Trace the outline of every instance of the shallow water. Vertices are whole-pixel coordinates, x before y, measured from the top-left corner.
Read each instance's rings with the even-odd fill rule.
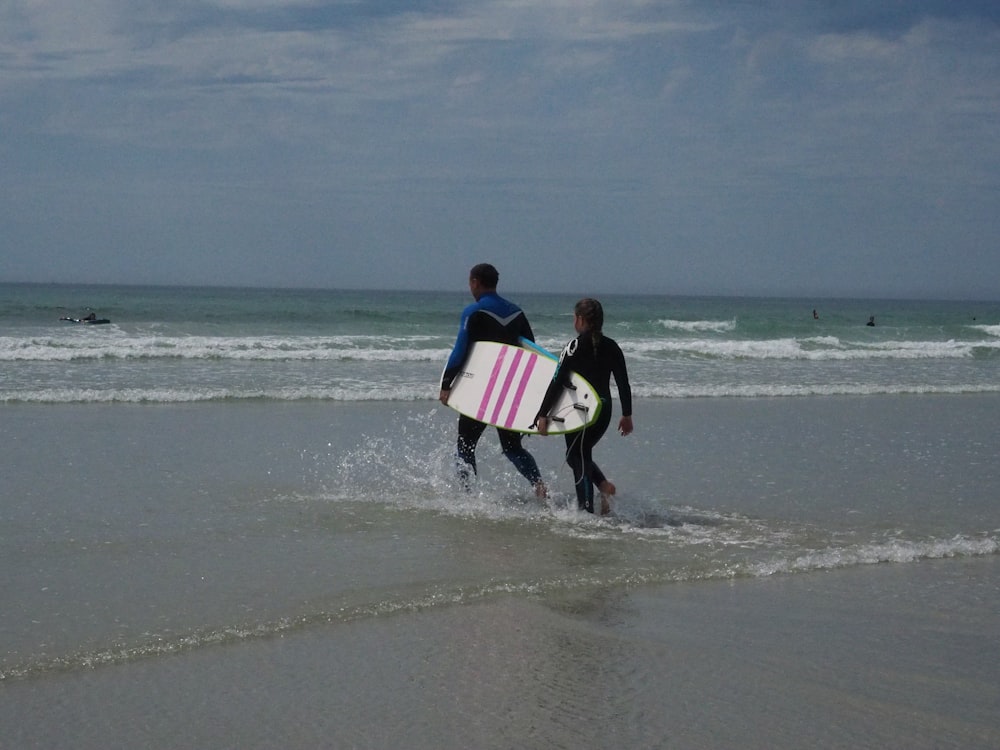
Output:
[[[5,493],[0,551],[4,563],[3,676],[11,679],[283,632],[299,627],[429,607],[476,602],[509,594],[547,597],[589,588],[755,578],[931,559],[992,557],[998,549],[995,445],[1000,444],[993,396],[729,401],[639,402],[636,435],[605,437],[598,458],[621,489],[612,519],[600,519],[575,511],[559,438],[528,439],[553,490],[544,506],[503,460],[489,431],[480,446],[481,477],[471,496],[457,490],[451,472],[454,418],[443,409],[345,403],[328,407],[265,403],[158,405],[7,406],[3,423]]]

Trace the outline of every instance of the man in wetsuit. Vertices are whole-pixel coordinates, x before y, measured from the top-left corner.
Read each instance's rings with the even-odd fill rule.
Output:
[[[493,341],[515,345],[519,344],[519,336],[534,341],[533,333],[526,317],[518,306],[498,295],[496,290],[499,274],[494,266],[485,263],[474,266],[470,271],[469,288],[475,301],[462,311],[458,336],[443,374],[439,399],[443,404],[447,404],[452,382],[461,370],[472,344],[477,341]],[[497,427],[497,431],[503,453],[533,486],[537,497],[544,498],[547,492],[535,459],[522,445],[523,434]],[[475,447],[488,424],[460,414],[458,425],[457,456],[460,461],[458,473],[463,485],[468,488],[471,473],[476,474]]]

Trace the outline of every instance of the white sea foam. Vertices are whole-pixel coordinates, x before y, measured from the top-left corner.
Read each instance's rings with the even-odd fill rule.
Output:
[[[676,330],[694,332],[716,332],[720,333],[734,331],[737,326],[737,321],[735,318],[730,320],[706,320],[686,321],[670,319],[662,319],[656,322],[666,330]]]
[[[1000,337],[1000,325],[974,325],[969,327],[973,329],[981,331],[989,335],[994,336]]]
[[[176,359],[223,359],[253,361],[325,360],[416,361],[445,361],[449,349],[414,347],[420,340],[383,337],[304,337],[282,336],[244,337],[213,337],[199,336],[177,337],[136,336],[111,338],[103,340],[76,340],[59,337],[23,339],[0,336],[0,361],[16,361],[61,362],[95,360]]]
[[[643,398],[756,398],[822,396],[910,395],[1000,393],[1000,383],[923,384],[919,383],[832,383],[799,385],[783,383],[728,383],[722,384],[668,383],[656,385],[637,385],[632,388],[633,396]]]
[[[842,548],[832,548],[806,552],[790,558],[780,558],[753,565],[750,572],[756,576],[825,570],[884,563],[909,563],[923,560],[994,555],[1000,553],[1000,543],[993,537],[971,537],[959,535],[948,539],[935,539],[924,541],[900,540]]]
[[[441,345],[440,338],[426,337],[354,336],[190,336],[123,335],[111,337],[0,337],[0,362],[63,362],[109,360],[170,360],[299,361],[445,362],[451,349]],[[768,339],[664,338],[618,339],[626,355],[653,359],[698,357],[720,359],[829,361],[874,360],[958,359],[974,357],[978,352],[1000,352],[1000,340],[846,341],[833,335],[801,338],[788,337]]]
[[[188,403],[212,401],[248,401],[253,400],[298,401],[313,400],[351,402],[378,401],[398,401],[402,402],[432,400],[438,396],[434,384],[411,386],[392,384],[362,384],[356,387],[330,386],[309,386],[259,389],[245,388],[107,388],[101,389],[81,387],[26,389],[12,391],[0,394],[0,403],[41,403],[58,404],[81,403]]]
[[[945,341],[889,341],[876,343],[843,341],[835,337],[812,337],[803,339],[787,338],[759,340],[711,339],[656,339],[619,342],[626,353],[642,357],[659,358],[680,355],[725,359],[835,361],[866,360],[960,359],[973,357],[977,350],[1000,351],[1000,342]]]
[[[75,386],[61,387],[23,388],[0,392],[0,403],[187,403],[211,401],[249,401],[253,400],[302,401],[308,400],[350,402],[382,401],[393,402],[432,401],[437,398],[437,382],[417,383],[389,382],[383,383],[360,381],[330,385],[323,384],[264,388],[240,387],[211,387],[185,388],[181,387],[143,388],[112,387],[96,388]],[[637,398],[672,399],[705,398],[767,398],[821,396],[843,396],[1000,393],[1000,383],[921,384],[840,383],[795,385],[784,383],[663,383],[659,384],[633,384],[633,396]]]

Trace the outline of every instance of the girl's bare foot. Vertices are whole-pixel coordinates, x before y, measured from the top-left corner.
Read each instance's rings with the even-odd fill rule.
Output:
[[[536,483],[535,482],[534,486],[536,498],[540,500],[545,500],[548,496],[547,488],[544,482],[540,481]]]
[[[610,496],[616,495],[616,488],[614,484],[607,480],[603,480],[598,486],[600,492],[601,508],[601,515],[607,515],[611,512],[610,503]]]

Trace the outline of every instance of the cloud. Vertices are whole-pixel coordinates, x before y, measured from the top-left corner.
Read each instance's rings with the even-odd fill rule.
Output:
[[[760,293],[800,289],[843,294],[861,289],[854,270],[863,262],[871,270],[863,289],[931,293],[945,264],[959,254],[975,260],[994,234],[1000,153],[994,133],[1000,106],[1000,28],[993,4],[813,2],[800,5],[588,0],[452,2],[101,2],[83,7],[67,2],[15,0],[0,10],[0,188],[9,199],[0,219],[20,279],[43,273],[31,259],[46,258],[73,274],[121,281],[149,275],[127,259],[137,256],[163,280],[248,283],[322,284],[368,286],[371,264],[352,261],[359,254],[394,269],[403,253],[425,256],[425,275],[403,274],[394,282],[427,287],[439,283],[433,269],[488,256],[524,260],[523,285],[563,271],[568,255],[599,269],[615,258],[607,283],[628,290],[637,278],[652,289]],[[982,294],[983,274],[968,272],[964,285]],[[101,250],[118,244],[137,247],[131,254]],[[920,256],[925,271],[907,263],[908,251]],[[871,258],[890,258],[883,271]]]

